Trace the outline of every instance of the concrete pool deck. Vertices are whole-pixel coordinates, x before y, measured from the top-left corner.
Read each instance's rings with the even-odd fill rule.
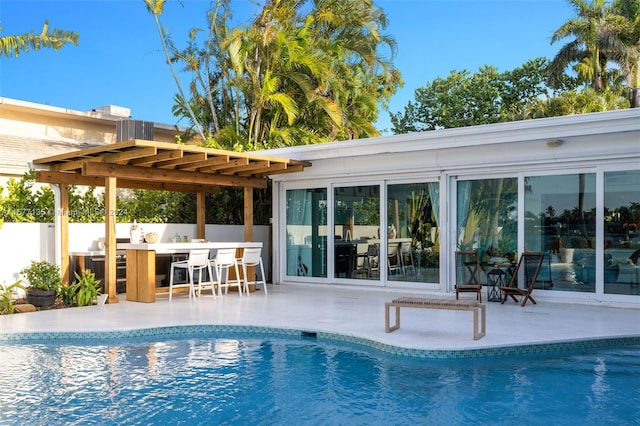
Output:
[[[161,327],[204,325],[248,326],[293,329],[317,333],[339,334],[359,340],[373,341],[380,345],[422,351],[449,351],[474,350],[619,338],[640,338],[640,309],[636,307],[552,302],[536,297],[537,305],[528,303],[524,308],[510,300],[503,304],[487,301],[487,336],[473,341],[473,317],[471,312],[443,310],[405,309],[401,311],[401,329],[385,334],[384,303],[403,296],[442,297],[408,290],[392,290],[311,284],[306,285],[268,285],[268,295],[261,291],[242,297],[233,292],[214,299],[208,292],[193,302],[185,295],[175,296],[171,302],[163,295],[153,304],[128,302],[120,294],[121,302],[116,304],[0,316],[0,340],[13,340],[10,335],[19,335],[24,333],[125,331]],[[462,294],[460,299],[473,300],[473,296]],[[452,294],[443,297],[455,299]]]

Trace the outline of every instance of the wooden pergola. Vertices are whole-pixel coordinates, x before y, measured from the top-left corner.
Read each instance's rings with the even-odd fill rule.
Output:
[[[250,153],[242,153],[178,144],[139,140],[130,141],[94,147],[34,160],[33,165],[47,166],[48,170],[36,170],[36,182],[58,184],[60,191],[60,197],[61,269],[66,284],[70,280],[68,231],[69,217],[69,185],[104,187],[105,213],[105,288],[109,303],[117,303],[116,290],[116,188],[193,192],[197,194],[197,238],[205,238],[205,194],[218,192],[221,186],[244,187],[244,241],[253,240],[253,189],[267,187],[267,175],[298,172],[312,165],[307,162],[273,157]]]

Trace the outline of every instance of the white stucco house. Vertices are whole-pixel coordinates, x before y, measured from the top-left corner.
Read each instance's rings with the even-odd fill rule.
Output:
[[[640,234],[640,108],[617,111],[495,124],[263,151],[259,153],[312,163],[304,171],[273,176],[273,227],[263,233],[270,236],[272,282],[280,284],[355,286],[453,295],[456,282],[471,280],[469,265],[456,262],[460,250],[478,253],[477,279],[483,284],[482,295],[486,300],[492,288],[487,281],[489,271],[503,270],[508,278],[522,252],[544,252],[544,261],[535,286],[536,299],[640,306]],[[19,177],[30,167],[30,160],[90,146],[118,142],[116,123],[128,119],[128,110],[113,106],[82,112],[0,98],[0,178]],[[53,224],[41,224],[41,229],[28,233],[3,226],[0,237],[13,240],[19,236],[46,244],[11,262],[18,269],[33,257],[48,258],[53,251]],[[90,250],[99,236],[80,228],[73,239],[80,250]],[[172,141],[177,133],[171,126],[153,124],[153,140]],[[3,260],[16,256],[16,251],[4,248]]]
[[[522,121],[271,150],[267,154],[312,162],[303,172],[273,176],[274,282],[288,283],[350,285],[408,289],[446,294],[454,293],[456,280],[469,279],[468,270],[459,264],[456,275],[456,251],[478,251],[480,280],[486,285],[486,273],[499,267],[510,273],[521,252],[541,252],[546,255],[535,286],[536,298],[640,305],[640,269],[637,258],[640,248],[640,108],[617,111]]]

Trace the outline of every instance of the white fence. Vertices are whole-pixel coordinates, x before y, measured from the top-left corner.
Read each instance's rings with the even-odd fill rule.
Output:
[[[47,260],[53,263],[57,263],[54,225],[47,223],[4,223],[0,229],[0,283],[10,284],[19,279],[19,271],[30,264],[32,260]],[[97,243],[99,238],[104,237],[105,224],[70,223],[69,228],[69,252],[80,252],[98,250]],[[171,242],[174,235],[178,234],[182,237],[195,238],[196,234],[196,224],[149,224],[141,223],[144,232],[157,232],[160,237],[159,242]],[[205,239],[212,241],[229,242],[244,241],[244,230],[242,225],[206,225],[205,232]],[[263,261],[266,275],[270,277],[270,226],[254,226],[254,241],[263,242]],[[130,224],[116,224],[116,233],[118,238],[128,238]]]

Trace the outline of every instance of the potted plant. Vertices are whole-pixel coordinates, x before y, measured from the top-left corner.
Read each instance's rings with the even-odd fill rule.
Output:
[[[58,294],[62,289],[62,279],[59,266],[45,260],[37,262],[33,260],[29,267],[23,268],[20,272],[26,279],[30,285],[26,289],[27,302],[38,307],[45,307],[53,305]]]
[[[84,269],[80,275],[76,272],[74,272],[76,279],[74,283],[64,289],[62,293],[63,301],[68,305],[74,305],[79,307],[93,305],[97,299],[101,292],[99,288],[100,280],[96,279],[95,273],[88,269]]]

